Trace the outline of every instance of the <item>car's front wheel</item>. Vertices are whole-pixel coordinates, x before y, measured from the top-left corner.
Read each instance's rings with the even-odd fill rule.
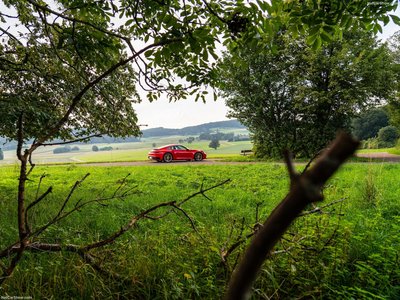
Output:
[[[173,159],[173,157],[171,153],[166,153],[165,155],[164,153],[163,160],[164,162],[168,163],[172,161]]]
[[[200,152],[196,152],[198,153],[195,153],[194,158],[195,161],[199,161],[203,160],[203,156]]]

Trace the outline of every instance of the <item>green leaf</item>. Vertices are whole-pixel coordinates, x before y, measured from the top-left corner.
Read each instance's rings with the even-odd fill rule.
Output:
[[[312,35],[309,35],[306,40],[306,42],[309,46],[310,45],[314,44],[315,41],[319,35],[320,34],[316,34]]]
[[[321,39],[325,42],[327,42],[327,43],[332,41],[333,39],[331,35],[324,31],[323,30],[320,34]]]
[[[155,50],[150,49],[152,50],[147,50],[144,54],[146,58],[149,58],[153,55],[154,51]]]
[[[399,17],[395,15],[390,15],[390,16],[392,20],[395,24],[400,26],[400,17]]]
[[[313,45],[312,43],[312,48],[314,51],[319,49],[321,47],[322,43],[321,37],[319,36],[317,36],[316,40],[315,38]]]
[[[131,25],[134,21],[133,19],[129,19],[129,20],[125,22],[125,26],[127,26]]]

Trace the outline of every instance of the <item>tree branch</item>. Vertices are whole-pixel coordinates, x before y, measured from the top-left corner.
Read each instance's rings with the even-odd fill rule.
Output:
[[[85,94],[91,89],[95,86],[101,81],[110,75],[116,70],[121,67],[127,64],[143,53],[150,49],[162,46],[182,40],[180,37],[175,39],[165,40],[151,44],[143,48],[128,58],[124,59],[110,67],[110,68],[93,80],[84,86],[78,94],[72,99],[71,104],[68,109],[65,113],[63,117],[59,120],[55,126],[49,130],[47,134],[39,140],[36,144],[31,147],[30,151],[34,151],[38,147],[51,138],[68,120],[70,116],[81,101]]]
[[[60,142],[48,143],[44,143],[40,145],[42,146],[53,146],[69,144],[79,142],[85,141],[90,139],[94,137],[101,137],[104,135],[102,134],[95,134],[81,138],[76,139],[68,141]]]
[[[336,171],[357,149],[359,142],[354,140],[351,136],[345,133],[341,133],[337,137],[315,164],[312,168],[299,176],[297,181],[292,183],[289,193],[282,202],[278,205],[267,219],[263,226],[255,236],[234,273],[230,281],[225,297],[225,299],[248,299],[251,287],[264,261],[269,255],[274,246],[290,225],[307,205],[313,202],[322,200],[321,189],[325,183]]]

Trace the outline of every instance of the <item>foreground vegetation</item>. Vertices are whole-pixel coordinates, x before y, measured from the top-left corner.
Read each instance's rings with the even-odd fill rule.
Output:
[[[230,272],[245,244],[241,244],[227,258],[227,264],[222,263],[221,256],[229,247],[251,232],[258,220],[263,220],[287,192],[288,179],[284,165],[273,163],[260,163],[251,165],[185,166],[172,164],[165,168],[155,167],[95,167],[89,168],[72,165],[63,167],[40,166],[36,168],[27,185],[29,196],[36,195],[40,175],[47,174],[42,183],[41,192],[52,184],[54,190],[45,201],[35,208],[33,224],[39,227],[56,214],[72,185],[88,172],[92,173],[75,193],[71,206],[81,199],[87,200],[102,196],[112,195],[122,178],[131,173],[127,180],[136,193],[126,199],[116,199],[104,205],[94,205],[83,209],[50,229],[41,238],[62,244],[87,243],[103,238],[120,228],[134,215],[156,203],[183,199],[199,190],[203,183],[206,188],[229,178],[231,182],[206,193],[211,201],[199,195],[182,206],[193,222],[179,211],[159,220],[145,220],[110,246],[96,252],[96,257],[108,274],[103,276],[73,253],[26,253],[15,273],[0,288],[0,295],[23,295],[35,298],[80,298],[191,299],[217,299],[221,297]],[[339,201],[321,210],[325,213],[313,213],[300,217],[281,241],[276,252],[264,266],[261,276],[255,285],[254,298],[285,298],[295,295],[299,298],[362,299],[398,299],[400,295],[399,249],[400,189],[397,178],[400,168],[398,164],[347,164],[328,184],[324,193],[326,198],[320,206]],[[18,167],[1,167],[0,217],[0,249],[16,240],[15,183],[18,177]],[[111,276],[114,271],[128,280],[115,279]]]

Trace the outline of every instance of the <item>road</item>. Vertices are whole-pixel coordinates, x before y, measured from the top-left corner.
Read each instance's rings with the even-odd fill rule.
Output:
[[[261,163],[259,162],[229,162],[217,159],[207,159],[199,162],[189,161],[176,161],[169,163],[162,163],[151,161],[146,161],[124,162],[117,162],[91,163],[79,164],[86,166],[157,166],[161,167],[166,166],[175,166],[198,165],[229,165],[252,164]],[[357,154],[358,157],[363,157],[365,158],[378,159],[380,163],[381,161],[390,162],[400,162],[400,156],[398,155],[390,154],[386,152],[380,152],[378,153],[369,153]]]

